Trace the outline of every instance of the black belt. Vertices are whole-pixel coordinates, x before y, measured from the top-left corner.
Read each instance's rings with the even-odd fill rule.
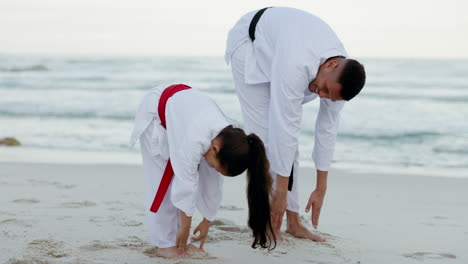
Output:
[[[260,9],[254,16],[250,24],[249,29],[249,35],[252,42],[255,40],[255,34],[256,26],[260,18],[265,11],[267,9],[271,7],[265,7],[267,8]]]
[[[294,166],[293,166],[291,171],[288,183],[288,190],[291,191],[292,191],[293,181],[293,176]]]

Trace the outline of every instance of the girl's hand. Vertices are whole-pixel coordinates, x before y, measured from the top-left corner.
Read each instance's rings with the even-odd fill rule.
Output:
[[[204,218],[200,223],[195,229],[193,232],[194,236],[197,232],[201,233],[196,237],[192,237],[193,240],[196,241],[200,241],[200,250],[204,251],[203,247],[207,236],[209,231],[210,223],[210,221],[209,221]]]

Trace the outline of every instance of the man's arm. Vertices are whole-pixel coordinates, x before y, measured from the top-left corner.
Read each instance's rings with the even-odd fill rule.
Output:
[[[346,101],[336,101],[334,102],[326,98],[320,98],[320,107],[315,128],[315,142],[312,156],[317,170],[317,178],[315,190],[311,193],[308,204],[306,208],[306,212],[308,212],[312,206],[311,220],[314,228],[317,228],[325,194],[327,189],[327,179],[328,173],[332,160],[336,139],[340,118],[340,113]]]

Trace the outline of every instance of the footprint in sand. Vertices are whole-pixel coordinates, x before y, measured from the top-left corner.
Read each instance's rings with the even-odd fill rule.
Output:
[[[60,221],[68,219],[72,219],[74,217],[70,216],[59,216],[61,217],[57,217],[56,220],[60,220]]]
[[[93,202],[89,201],[82,201],[80,202],[66,202],[61,204],[62,207],[69,208],[75,208],[92,207],[97,205],[97,204]]]
[[[316,233],[325,237],[328,239],[338,239],[339,237],[328,233],[322,232],[316,232]]]
[[[9,239],[16,239],[18,236],[9,232],[4,230],[4,232],[3,230],[0,234],[0,236],[2,236]]]
[[[234,225],[234,222],[233,222],[229,220],[220,218],[220,219],[213,220],[210,224],[210,226],[217,226],[230,225]]]
[[[157,249],[156,247],[150,247],[146,248],[143,252],[143,254],[144,254],[149,257],[151,258],[155,258],[158,257],[156,253]]]
[[[215,227],[211,229],[210,233],[207,238],[206,241],[208,243],[227,240],[234,240],[245,241],[250,240],[250,235],[251,237],[250,231],[249,229],[245,227],[233,226],[223,225],[225,226],[215,226]]]
[[[131,236],[126,239],[119,240],[116,244],[120,247],[131,249],[135,249],[139,250],[146,247],[149,247],[150,245],[149,243],[143,240],[136,236]]]
[[[117,249],[118,247],[106,243],[98,240],[95,240],[90,243],[79,248],[90,251],[94,251],[110,249]]]
[[[46,260],[35,257],[29,257],[31,258],[23,259],[10,258],[5,264],[49,264],[51,263]]]
[[[435,224],[434,223],[426,222],[421,222],[421,224],[428,226],[435,226]]]
[[[4,215],[3,216],[7,215],[11,216],[15,216],[16,214],[10,212],[4,211],[0,211],[0,215]]]
[[[34,240],[28,244],[28,250],[30,250],[38,253],[44,256],[56,258],[61,258],[67,256],[68,256],[68,252],[64,249],[64,243],[61,241],[57,241],[50,239],[45,239],[41,240]]]
[[[190,248],[186,251],[191,255],[190,260],[198,259],[201,260],[210,260],[217,259],[216,257],[208,255],[208,253],[204,252],[200,252],[199,250],[195,250]],[[151,258],[159,258],[156,254],[157,247],[150,247],[145,249],[142,253],[147,256]],[[176,262],[172,262],[172,264],[179,264],[194,263],[196,262],[177,261]]]
[[[73,184],[65,184],[58,182],[54,181],[54,182],[44,180],[40,180],[30,179],[27,181],[35,185],[49,185],[54,186],[60,189],[71,189],[77,187],[77,185]]]
[[[456,227],[460,227],[462,226],[456,223],[452,220],[445,216],[433,216],[433,218],[428,221],[423,222],[419,223],[428,226],[441,226]]]
[[[236,240],[237,237],[233,236],[232,233],[210,231],[211,234],[208,235],[205,241],[207,243],[211,243],[221,241]]]
[[[327,242],[321,242],[317,244],[320,246],[321,246],[333,249],[335,248],[335,246]]]
[[[17,199],[12,201],[13,203],[24,204],[32,204],[39,203],[39,200],[32,198],[34,199]]]
[[[0,225],[6,225],[10,224],[17,225],[24,227],[32,227],[32,225],[22,220],[14,219],[6,219],[1,221],[0,220]]]
[[[55,182],[52,184],[61,189],[72,189],[77,187],[77,185],[73,184],[64,184],[56,182]]]
[[[130,220],[131,221],[127,221],[122,224],[122,226],[139,226],[143,225],[143,223],[138,221]]]
[[[423,260],[427,258],[432,259],[456,259],[456,255],[449,253],[441,253],[421,252],[415,252],[413,253],[409,253],[401,254],[405,257],[419,260]]]
[[[104,203],[107,205],[120,205],[123,203],[120,201],[114,200],[116,201],[105,201]]]
[[[223,231],[231,232],[242,233],[247,233],[251,231],[249,229],[245,227],[235,226],[228,226],[224,225],[222,226],[217,226],[216,228]]]
[[[111,207],[107,209],[110,211],[117,212],[124,211],[124,208],[115,207]]]
[[[105,201],[104,204],[109,205],[108,210],[113,211],[122,211],[125,209],[122,207],[118,207],[121,206],[123,203],[119,201]]]
[[[100,223],[111,222],[115,220],[115,217],[111,216],[94,216],[96,217],[92,217],[88,220],[91,222],[96,223]]]

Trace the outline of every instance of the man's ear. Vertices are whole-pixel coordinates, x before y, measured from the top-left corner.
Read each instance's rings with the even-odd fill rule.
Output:
[[[218,153],[220,149],[220,146],[214,142],[211,146],[210,148],[214,150],[215,153]]]
[[[339,65],[338,61],[334,60],[330,60],[325,63],[326,68],[331,69],[336,69]]]

